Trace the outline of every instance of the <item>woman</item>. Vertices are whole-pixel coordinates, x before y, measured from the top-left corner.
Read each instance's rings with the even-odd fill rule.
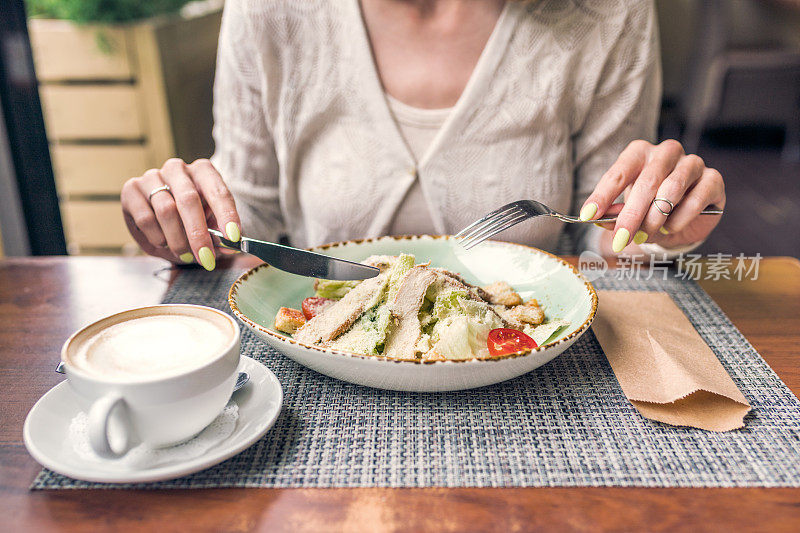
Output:
[[[619,212],[618,221],[602,230],[589,225],[565,225],[553,220],[536,220],[517,225],[500,237],[553,250],[562,231],[568,231],[580,248],[615,254],[646,242],[670,251],[694,246],[710,233],[720,217],[697,215],[707,204],[725,205],[724,181],[697,156],[685,154],[677,140],[653,145],[660,101],[660,70],[653,1],[620,0],[503,2],[499,0],[373,0],[227,1],[220,36],[215,87],[215,156],[188,164],[176,158],[127,182],[121,194],[127,228],[146,252],[172,261],[198,261],[209,271],[215,267],[215,251],[206,226],[218,227],[237,241],[242,231],[268,241],[286,233],[295,247],[384,234],[455,233],[481,215],[515,199],[536,199],[562,212],[578,212],[586,221]],[[653,204],[655,198],[666,198],[675,206],[670,215],[667,203]],[[624,206],[613,202],[624,195]]]

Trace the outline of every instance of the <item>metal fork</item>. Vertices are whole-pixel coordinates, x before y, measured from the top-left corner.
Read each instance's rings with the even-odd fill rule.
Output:
[[[578,217],[562,214],[537,201],[531,200],[520,200],[505,205],[489,213],[460,231],[455,237],[460,240],[461,245],[466,249],[470,249],[485,240],[528,219],[543,216],[550,216],[568,223],[595,223],[612,222],[616,220],[617,216],[606,217],[587,221],[583,221]],[[722,214],[724,210],[711,206],[700,213],[702,214]]]

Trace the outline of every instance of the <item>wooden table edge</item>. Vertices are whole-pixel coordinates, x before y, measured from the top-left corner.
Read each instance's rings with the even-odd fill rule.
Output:
[[[481,525],[477,529],[509,530],[524,529],[560,530],[567,529],[590,530],[612,528],[662,530],[768,529],[791,532],[800,521],[800,489],[763,488],[527,487],[523,488],[341,488],[322,489],[232,488],[145,491],[95,490],[39,491],[22,493],[21,503],[27,512],[10,515],[28,519],[23,522],[6,521],[6,525],[19,528],[70,529],[101,523],[135,529],[147,529],[162,526],[169,520],[201,530],[237,529],[306,530],[358,529],[381,530],[414,529],[463,530],[465,525]],[[764,257],[762,266],[777,264],[799,271],[796,275],[800,281],[800,260],[793,257]],[[5,443],[3,447],[27,455],[22,443]],[[3,483],[0,492],[2,500],[17,490]],[[15,259],[14,262],[42,262],[48,259]],[[701,284],[713,298],[713,285]],[[234,264],[240,266],[249,262],[235,259]],[[440,512],[443,507],[451,509],[443,516]]]

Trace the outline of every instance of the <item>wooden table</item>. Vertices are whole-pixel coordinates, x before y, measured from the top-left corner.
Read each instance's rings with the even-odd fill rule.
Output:
[[[161,261],[149,258],[73,258],[8,259],[0,262],[0,526],[2,531],[129,529],[156,531],[236,531],[257,529],[275,531],[367,530],[372,531],[432,529],[442,531],[596,530],[600,529],[657,531],[745,529],[775,531],[800,531],[800,489],[509,488],[505,489],[238,489],[139,491],[110,490],[29,492],[28,487],[40,468],[27,453],[22,443],[22,425],[27,412],[40,396],[63,379],[53,372],[64,339],[79,326],[121,309],[158,302],[172,275]],[[758,280],[702,282],[705,288],[796,395],[800,389],[800,366],[795,352],[800,344],[800,262],[793,258],[769,258],[762,260]],[[247,265],[246,257],[235,259],[235,268]]]

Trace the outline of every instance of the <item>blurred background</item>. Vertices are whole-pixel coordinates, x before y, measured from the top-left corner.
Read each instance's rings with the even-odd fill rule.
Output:
[[[118,201],[123,182],[175,155],[189,161],[213,153],[211,103],[217,37],[223,0],[1,0],[0,35],[0,255],[99,254],[139,254],[125,227]],[[800,41],[800,0],[658,0],[664,86],[660,138],[677,138],[726,178],[728,202],[721,224],[700,250],[705,253],[784,255],[800,257]]]

